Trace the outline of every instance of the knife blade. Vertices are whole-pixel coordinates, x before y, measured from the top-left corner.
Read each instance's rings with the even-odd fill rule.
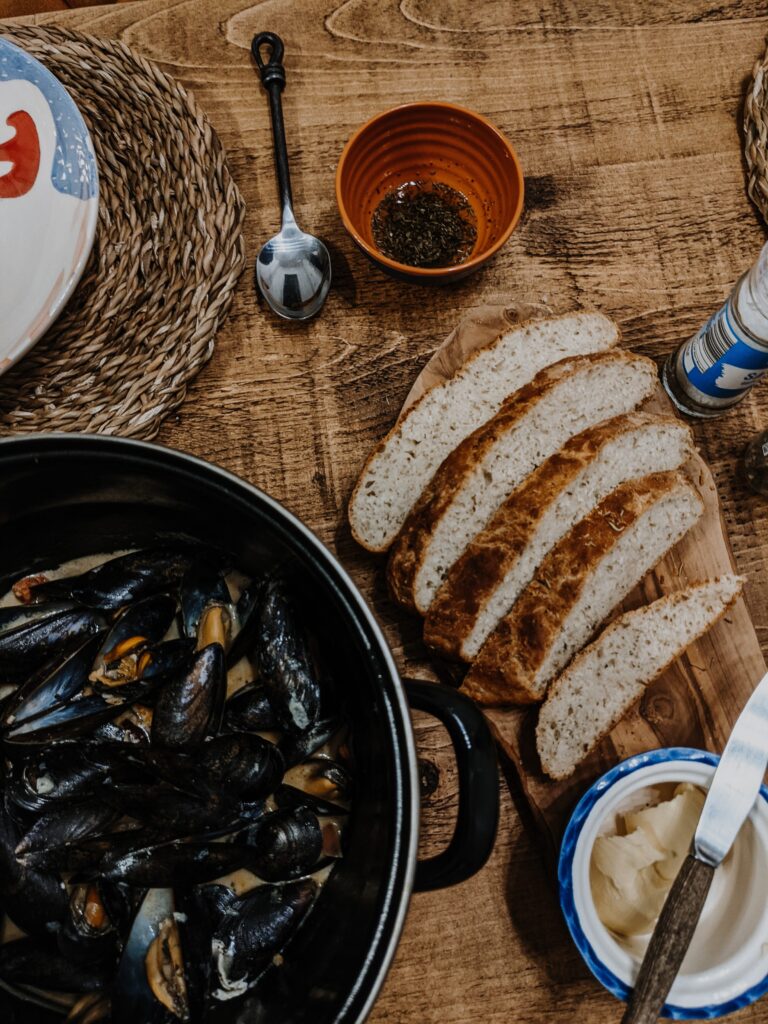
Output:
[[[756,801],[768,764],[768,673],[766,673],[751,695],[735,724],[714,774],[694,836],[690,852],[671,888],[653,932],[621,1024],[649,1024],[657,1020],[693,937],[716,869],[725,858]]]
[[[766,673],[752,694],[737,720],[724,750],[710,786],[693,840],[693,852],[698,859],[717,867],[726,856],[756,800],[768,765],[768,673]]]

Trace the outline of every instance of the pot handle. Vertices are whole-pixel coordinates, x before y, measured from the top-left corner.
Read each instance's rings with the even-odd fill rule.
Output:
[[[458,769],[459,803],[455,830],[447,848],[438,855],[417,863],[414,890],[420,892],[443,888],[465,881],[484,866],[493,848],[497,830],[499,811],[499,776],[495,744],[489,727],[479,708],[468,698],[456,690],[441,684],[405,679],[404,685],[410,704],[417,709],[433,715],[445,726],[453,745]]]

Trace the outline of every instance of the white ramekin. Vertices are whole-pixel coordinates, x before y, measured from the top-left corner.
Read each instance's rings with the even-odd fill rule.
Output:
[[[663,1016],[675,1019],[713,1019],[754,1003],[768,988],[768,790],[765,785],[729,856],[730,860],[717,872],[694,939],[665,1005]],[[624,949],[599,919],[592,898],[588,871],[595,838],[613,823],[617,812],[641,800],[643,790],[669,783],[690,782],[707,789],[719,760],[714,754],[687,748],[666,748],[629,758],[602,776],[581,799],[572,816],[563,838],[558,869],[561,904],[569,930],[586,964],[605,988],[619,998],[626,1000],[639,968],[639,958]]]

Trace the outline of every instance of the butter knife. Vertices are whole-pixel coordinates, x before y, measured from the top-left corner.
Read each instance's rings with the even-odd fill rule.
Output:
[[[768,672],[752,694],[736,722],[712,780],[693,839],[691,850],[683,864],[665,902],[648,946],[621,1024],[650,1024],[657,1020],[693,937],[716,869],[725,858],[756,801],[768,764]]]

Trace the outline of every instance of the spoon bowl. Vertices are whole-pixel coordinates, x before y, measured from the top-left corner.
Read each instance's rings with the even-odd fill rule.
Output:
[[[289,222],[284,221],[281,231],[265,243],[259,252],[256,263],[256,273],[259,289],[272,310],[284,319],[306,320],[317,314],[325,302],[331,282],[331,259],[327,248],[321,240],[310,234],[303,232],[291,217]]]

